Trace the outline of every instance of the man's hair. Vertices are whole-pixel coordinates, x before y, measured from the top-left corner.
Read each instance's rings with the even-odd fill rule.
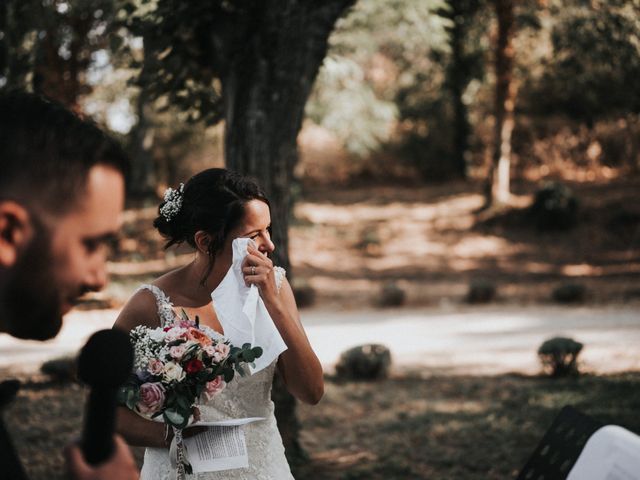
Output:
[[[130,161],[119,145],[90,121],[83,120],[59,104],[34,94],[14,91],[0,95],[0,200],[9,198],[30,205],[36,205],[50,212],[58,214],[68,211],[85,189],[89,171],[96,165],[106,165],[127,176]]]

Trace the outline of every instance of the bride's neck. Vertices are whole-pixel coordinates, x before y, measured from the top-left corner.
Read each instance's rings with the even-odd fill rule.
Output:
[[[220,259],[214,263],[211,269],[209,267],[209,258],[201,254],[196,254],[194,261],[186,266],[183,272],[186,277],[184,285],[188,285],[194,289],[189,292],[189,295],[195,297],[194,300],[202,301],[208,303],[211,299],[210,294],[222,281],[228,270],[229,266],[225,267],[224,262]]]

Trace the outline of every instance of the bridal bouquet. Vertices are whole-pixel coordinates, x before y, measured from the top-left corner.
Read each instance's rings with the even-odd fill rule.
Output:
[[[188,425],[197,403],[209,400],[224,389],[226,383],[232,380],[236,372],[242,376],[246,374],[244,367],[262,355],[261,347],[245,344],[241,347],[232,346],[229,341],[209,327],[199,325],[198,316],[192,322],[183,310],[181,317],[170,326],[154,328],[139,325],[129,333],[135,352],[134,370],[128,382],[119,390],[119,402],[148,419],[161,418],[168,425],[181,431]]]

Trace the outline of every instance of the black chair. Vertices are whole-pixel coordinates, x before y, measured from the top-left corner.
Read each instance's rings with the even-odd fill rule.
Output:
[[[516,480],[565,480],[577,460],[589,437],[600,428],[603,424],[570,406],[564,406],[544,435],[539,444],[518,476]]]

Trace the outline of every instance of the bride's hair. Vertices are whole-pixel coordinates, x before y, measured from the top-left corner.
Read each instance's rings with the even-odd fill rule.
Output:
[[[199,231],[205,231],[211,236],[208,251],[212,261],[223,246],[228,234],[240,223],[244,215],[244,206],[252,200],[260,200],[270,205],[265,193],[257,183],[250,178],[229,170],[220,168],[211,168],[198,173],[187,181],[181,194],[181,201],[175,212],[168,216],[160,212],[168,201],[163,201],[159,207],[159,214],[153,224],[166,240],[165,248],[185,242],[195,248],[195,234]],[[175,203],[175,199],[169,201]]]

